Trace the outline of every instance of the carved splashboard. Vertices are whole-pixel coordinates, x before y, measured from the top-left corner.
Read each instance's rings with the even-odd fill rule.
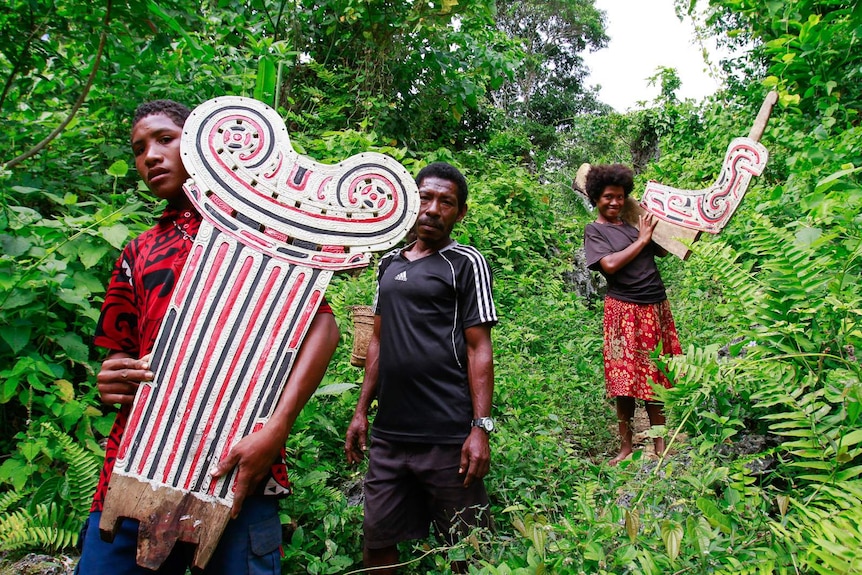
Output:
[[[111,541],[121,517],[137,518],[141,523],[137,560],[140,565],[156,570],[178,540],[196,544],[194,566],[205,567],[228,521],[236,474],[213,480],[209,473],[241,438],[261,428],[272,414],[301,343],[334,272],[367,266],[370,251],[386,250],[399,242],[414,224],[418,211],[418,193],[412,177],[396,160],[382,154],[362,153],[333,166],[319,164],[294,152],[282,120],[275,111],[255,100],[237,97],[214,98],[195,109],[185,124],[182,142],[183,161],[191,178],[183,188],[204,218],[158,335],[151,362],[154,380],[140,387],[120,446],[100,524],[103,537]]]
[[[626,198],[622,214],[624,220],[635,227],[639,226],[639,215],[649,212],[660,218],[653,232],[653,240],[669,252],[684,260],[688,258],[691,252],[687,245],[696,241],[702,232],[718,234],[728,222],[742,200],[752,177],[761,175],[768,160],[768,150],[759,142],[778,97],[776,92],[770,92],[765,98],[747,138],[736,138],[729,145],[718,178],[714,184],[701,190],[688,190],[675,188],[652,181],[648,183],[640,202],[630,196]],[[585,185],[589,164],[583,164],[578,171],[572,188],[586,197]]]
[[[667,222],[691,229],[715,234],[721,231],[740,204],[752,177],[761,175],[768,160],[768,151],[762,144],[748,138],[736,138],[729,144],[720,173],[714,185],[702,190],[691,190],[677,189],[652,181],[647,184],[640,204],[647,210]]]

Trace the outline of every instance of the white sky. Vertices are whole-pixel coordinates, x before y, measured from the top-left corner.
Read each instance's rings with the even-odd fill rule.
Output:
[[[659,66],[676,68],[683,85],[676,93],[682,99],[690,98],[698,101],[718,90],[719,82],[709,77],[701,52],[701,47],[696,43],[693,25],[689,19],[682,22],[674,15],[673,0],[595,0],[595,6],[606,13],[606,33],[609,38],[608,47],[597,52],[582,54],[591,73],[587,80],[588,85],[601,85],[600,99],[620,112],[637,107],[640,101],[651,102],[659,93],[660,84],[651,88],[646,79],[655,74]],[[706,45],[711,55],[716,54],[715,45]]]

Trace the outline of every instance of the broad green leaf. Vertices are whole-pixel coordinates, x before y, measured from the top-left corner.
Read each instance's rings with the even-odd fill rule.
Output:
[[[11,378],[4,379],[0,388],[0,404],[6,404],[15,396],[18,388],[19,378]]]
[[[20,229],[27,226],[31,226],[43,219],[41,214],[37,211],[31,208],[23,206],[10,206],[8,211],[12,212],[9,221],[11,229]]]
[[[88,269],[99,263],[108,251],[108,247],[102,244],[96,244],[88,242],[80,242],[78,246],[78,256],[83,265]]]
[[[34,390],[41,392],[45,392],[49,390],[43,381],[36,372],[30,372],[25,375],[25,378],[31,390],[27,390],[26,392],[29,393]]]
[[[99,228],[99,233],[109,244],[118,249],[122,249],[130,235],[129,229],[123,223],[118,223],[111,226],[104,226]]]
[[[732,533],[732,522],[725,514],[721,512],[713,501],[704,497],[697,499],[696,504],[703,514],[713,527],[716,527],[726,534]]]
[[[81,336],[76,333],[68,333],[57,338],[57,342],[64,350],[71,360],[82,362],[86,362],[89,358],[89,347],[83,343]]]
[[[857,167],[852,167],[843,169],[833,173],[818,182],[815,188],[815,193],[819,194],[823,194],[833,187],[835,183],[849,176],[862,170],[862,166]]]
[[[28,462],[32,462],[42,451],[45,447],[46,443],[44,439],[34,439],[36,440],[27,441],[20,443],[17,450],[23,455]]]
[[[129,170],[129,164],[123,160],[116,160],[106,171],[107,174],[114,177],[119,178],[125,177]]]
[[[256,82],[254,92],[254,98],[267,104],[274,107],[276,104],[275,99],[275,95],[277,80],[277,68],[272,58],[267,56],[263,56],[258,59],[258,64]]]
[[[632,544],[622,546],[614,557],[614,563],[619,566],[627,566],[637,558],[637,548]]]
[[[805,227],[796,232],[796,240],[798,245],[803,248],[807,248],[809,247],[822,236],[822,230],[818,228],[809,227]]]
[[[661,524],[661,535],[665,545],[667,553],[670,558],[672,564],[674,563],[679,554],[683,535],[683,526],[674,520],[664,519]]]
[[[29,479],[31,474],[34,469],[34,466],[21,461],[18,459],[7,459],[0,467],[0,481],[10,483],[15,490],[22,490]]]
[[[19,326],[4,325],[0,325],[0,336],[11,348],[13,354],[17,354],[25,348],[30,340],[32,330],[30,325],[24,324]]]
[[[357,384],[353,383],[344,383],[339,383],[322,386],[317,389],[314,395],[319,396],[340,395],[346,391],[357,388]]]
[[[605,554],[604,550],[600,544],[594,541],[591,541],[586,543],[584,550],[584,558],[587,560],[599,563],[604,563],[605,559]]]
[[[13,236],[2,234],[0,234],[0,248],[4,254],[15,258],[22,256],[27,253],[32,245],[31,239],[21,236]]]
[[[710,543],[713,538],[713,532],[707,520],[703,517],[696,517],[691,516],[687,518],[686,525],[688,536],[694,540],[698,553],[704,555],[709,554]]]
[[[636,541],[640,525],[639,513],[637,509],[627,509],[625,513],[625,528],[629,538],[632,543]]]
[[[59,379],[54,382],[56,389],[56,394],[62,401],[67,402],[73,401],[75,397],[74,387],[72,383],[65,379]]]
[[[103,415],[96,414],[90,416],[95,418],[93,422],[93,427],[98,433],[104,437],[108,436],[113,426],[114,420],[113,414]]]
[[[12,186],[12,189],[17,192],[23,194],[29,194],[42,191],[41,189],[37,188],[30,187],[24,186]]]

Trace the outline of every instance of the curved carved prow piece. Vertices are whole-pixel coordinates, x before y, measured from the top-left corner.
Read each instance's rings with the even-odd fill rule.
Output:
[[[768,151],[759,142],[778,97],[776,92],[770,92],[765,99],[748,137],[734,139],[729,146],[719,175],[713,186],[700,190],[685,190],[675,188],[651,181],[647,184],[640,202],[629,196],[626,201],[621,217],[637,228],[639,216],[647,211],[657,216],[659,220],[653,234],[653,240],[669,252],[685,260],[691,253],[687,245],[697,240],[701,232],[719,233],[728,222],[742,200],[752,177],[761,174],[768,160]],[[573,188],[578,191],[578,185],[582,188],[589,165],[585,163],[578,171]]]
[[[636,221],[640,210],[646,209],[661,219],[653,235],[657,243],[672,253],[686,260],[691,251],[679,239],[691,243],[697,240],[701,232],[719,233],[728,222],[742,200],[752,177],[761,174],[768,160],[768,151],[759,142],[778,97],[775,91],[768,93],[759,111],[748,137],[734,139],[728,147],[719,176],[714,184],[708,188],[694,191],[677,189],[654,182],[649,182],[638,206],[632,209],[629,217]]]
[[[220,230],[273,256],[316,267],[335,270],[367,266],[367,252],[386,250],[402,239],[418,213],[418,200],[410,194],[416,191],[413,179],[400,164],[389,156],[372,152],[360,153],[334,165],[322,164],[295,152],[281,117],[271,108],[249,98],[225,97],[211,100],[196,108],[184,126],[183,160],[194,183],[187,191],[201,213]]]
[[[715,234],[721,231],[735,211],[742,199],[753,176],[760,176],[768,160],[768,150],[758,142],[747,138],[737,138],[732,141],[727,150],[719,177],[713,185],[701,190],[687,190],[675,188],[650,181],[646,186],[640,205],[664,221],[697,231],[703,231]]]
[[[196,108],[185,123],[181,146],[184,164],[191,177],[183,188],[204,217],[162,322],[150,363],[155,379],[141,384],[118,450],[99,527],[103,538],[111,541],[122,517],[140,520],[137,563],[156,571],[179,540],[195,546],[194,567],[201,569],[207,565],[227,523],[234,496],[236,470],[216,480],[209,473],[240,439],[261,429],[272,415],[300,347],[334,271],[367,266],[370,252],[392,248],[414,225],[420,204],[414,179],[399,162],[381,154],[363,152],[335,165],[320,164],[293,151],[283,120],[270,107],[248,98],[227,97],[211,100]]]

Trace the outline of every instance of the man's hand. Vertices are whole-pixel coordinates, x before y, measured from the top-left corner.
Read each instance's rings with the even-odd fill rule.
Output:
[[[277,459],[284,444],[280,434],[267,430],[268,424],[261,429],[243,438],[232,448],[227,457],[221,460],[216,468],[210,475],[215,478],[222,477],[238,466],[231,517],[236,518],[240,511],[245,498],[254,491],[260,481],[266,478],[273,464]]]
[[[353,464],[359,463],[364,459],[367,448],[367,443],[368,421],[367,416],[357,413],[355,413],[347,429],[344,449],[348,463]]]
[[[116,404],[129,405],[133,403],[136,394],[140,383],[153,380],[154,375],[149,368],[151,355],[149,354],[140,359],[136,359],[125,353],[118,352],[110,355],[104,360],[97,376],[97,386],[102,403],[112,405]]]
[[[481,479],[488,473],[490,466],[490,457],[489,436],[485,431],[477,427],[473,427],[470,434],[466,440],[462,447],[459,468],[459,474],[465,474],[464,485],[466,488],[476,479]]]

